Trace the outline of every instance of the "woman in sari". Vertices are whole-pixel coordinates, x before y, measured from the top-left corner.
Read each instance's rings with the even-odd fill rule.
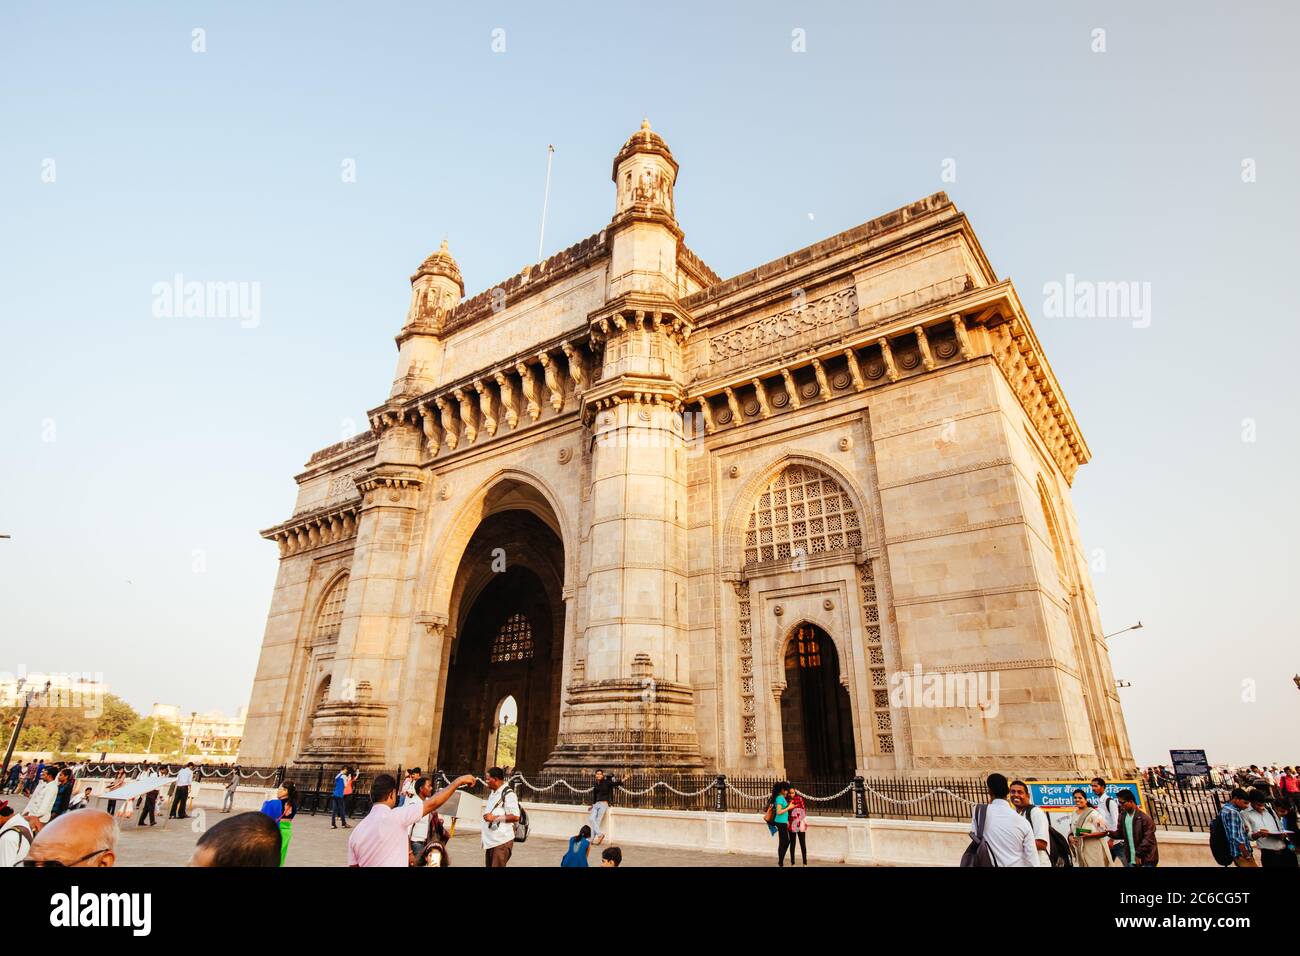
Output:
[[[292,837],[292,819],[296,815],[297,805],[296,785],[291,782],[284,782],[278,789],[277,796],[264,802],[261,811],[277,822],[281,833],[280,866],[284,865],[288,847]]]
[[[1111,857],[1106,842],[1109,832],[1105,821],[1096,808],[1089,805],[1085,791],[1077,788],[1073,793],[1076,809],[1071,817],[1069,840],[1076,867],[1108,867],[1111,863]]]

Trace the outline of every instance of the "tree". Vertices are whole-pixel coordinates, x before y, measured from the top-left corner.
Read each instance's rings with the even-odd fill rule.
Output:
[[[95,726],[94,735],[97,740],[114,740],[140,719],[140,715],[124,700],[112,694],[105,694],[102,705],[102,712]]]
[[[142,752],[148,751],[156,755],[169,755],[179,750],[182,740],[181,726],[173,722],[152,718],[139,717],[123,732],[115,740],[115,749],[119,751]]]

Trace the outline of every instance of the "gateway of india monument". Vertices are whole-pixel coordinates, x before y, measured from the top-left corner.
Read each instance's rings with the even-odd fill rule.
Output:
[[[1000,772],[1057,776],[1120,772],[1134,763],[1069,490],[1090,452],[1012,283],[996,276],[965,216],[940,192],[726,280],[685,245],[674,199],[679,163],[647,121],[613,157],[614,217],[594,235],[470,298],[446,242],[414,270],[410,308],[396,330],[396,376],[365,433],[314,453],[301,474],[294,515],[262,533],[281,555],[239,759],[242,764],[409,766],[480,772],[492,762],[503,709],[518,711],[517,769],[573,772],[592,768],[850,779],[855,773],[933,776]],[[992,697],[959,701],[892,693],[902,674],[946,676],[947,688],[991,687]]]

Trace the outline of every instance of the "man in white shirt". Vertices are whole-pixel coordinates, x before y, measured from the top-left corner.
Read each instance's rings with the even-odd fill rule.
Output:
[[[403,805],[408,801],[413,800],[417,798],[417,784],[420,774],[420,769],[417,767],[408,770],[404,779],[401,789],[401,795],[403,799],[398,804]]]
[[[44,768],[40,779],[23,813],[32,825],[33,832],[39,832],[40,827],[49,822],[57,793],[57,786],[55,782],[56,770],[53,766]]]
[[[13,811],[7,804],[0,805],[0,870],[16,866],[27,854],[34,837],[31,825],[24,816]]]
[[[1260,788],[1249,792],[1250,806],[1240,811],[1241,819],[1247,834],[1255,843],[1260,852],[1260,865],[1264,867],[1297,867],[1296,853],[1290,850],[1287,835],[1272,836],[1285,830],[1285,825],[1279,818],[1270,804],[1269,795]]]
[[[449,786],[425,800],[410,800],[400,808],[396,807],[398,784],[392,775],[384,773],[376,777],[371,786],[372,808],[362,822],[352,828],[354,832],[349,837],[347,854],[349,867],[405,867],[409,865],[409,836],[411,826],[448,800],[460,786],[473,786],[475,779],[473,775],[462,775]]]
[[[983,837],[999,867],[1033,867],[1039,864],[1032,827],[1008,801],[1009,787],[1006,777],[995,772],[988,777],[987,787],[990,798],[984,817]],[[973,814],[971,836],[973,840],[977,839]]]
[[[1050,843],[1049,822],[1046,811],[1033,804],[1027,785],[1023,781],[1017,780],[1010,784],[1010,800],[1019,813],[1030,823],[1036,846],[1038,867],[1052,867],[1049,850]]]
[[[505,786],[505,773],[499,766],[488,769],[487,784],[491,792],[484,806],[482,834],[482,843],[485,853],[485,866],[491,868],[506,867],[512,852],[514,839],[514,824],[520,820],[521,812],[517,797],[513,791]]]
[[[177,773],[174,797],[169,813],[169,819],[187,819],[187,809],[190,787],[193,781],[193,769],[194,765],[191,761]]]

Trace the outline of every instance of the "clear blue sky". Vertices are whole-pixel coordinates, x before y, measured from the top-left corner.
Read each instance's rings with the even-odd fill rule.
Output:
[[[547,252],[597,231],[612,215],[611,157],[646,114],[682,163],[676,201],[689,244],[726,277],[944,188],[969,215],[997,271],[1015,281],[1095,455],[1074,485],[1085,545],[1107,556],[1095,580],[1107,631],[1143,619],[1145,629],[1114,639],[1113,656],[1139,761],[1165,759],[1168,747],[1207,747],[1213,761],[1299,761],[1295,579],[1297,426],[1295,270],[1299,197],[1294,5],[1182,3],[828,4],[625,4],[55,3],[15,0],[0,9],[0,533],[0,669],[97,671],[139,709],[159,700],[198,710],[246,704],[274,579],[277,551],[256,533],[289,515],[297,469],[387,395],[413,268],[447,235],[472,295],[535,258],[547,142],[556,144]],[[1153,322],[1042,317],[1043,285],[1066,277],[1151,283]],[[153,318],[151,288],[175,276],[260,283],[261,320]],[[193,29],[206,30],[206,53],[191,52]],[[1244,158],[1256,160],[1257,182],[1241,182]],[[343,160],[356,160],[356,183],[341,182]],[[791,51],[794,29],[806,30],[806,53]],[[1091,52],[1097,27],[1106,29],[1106,53]],[[1242,680],[1256,681],[1255,702],[1242,702]],[[947,158],[956,160],[956,182],[939,179]],[[1256,441],[1242,441],[1243,419],[1255,421]],[[505,30],[505,53],[491,50],[496,28]]]

